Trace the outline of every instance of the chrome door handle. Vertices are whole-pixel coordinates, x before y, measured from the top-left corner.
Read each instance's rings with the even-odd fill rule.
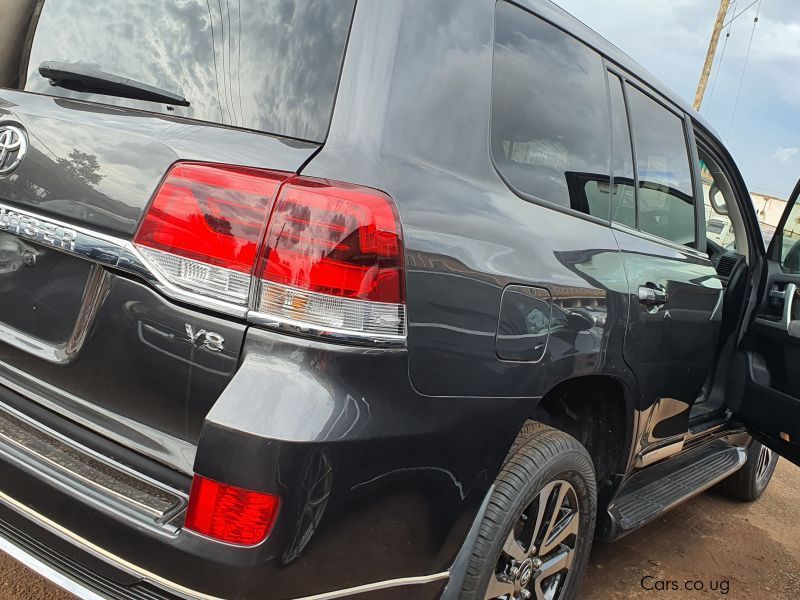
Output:
[[[663,287],[650,282],[639,286],[638,291],[639,300],[642,305],[649,306],[657,306],[665,304],[667,302],[668,296],[666,291]]]

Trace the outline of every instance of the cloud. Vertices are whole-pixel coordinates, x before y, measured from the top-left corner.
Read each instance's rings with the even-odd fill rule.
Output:
[[[794,156],[800,153],[800,149],[796,147],[779,147],[773,155],[773,158],[784,164],[791,164]]]
[[[739,1],[735,14],[743,13],[722,36],[701,111],[721,136],[737,161],[749,185],[786,198],[796,182],[800,153],[800,78],[796,76],[800,62],[800,13],[797,0],[771,0],[752,4]],[[555,0],[561,5],[629,54],[691,104],[693,99],[719,3],[706,0],[663,0],[659,2],[642,2],[638,0]],[[754,30],[754,19],[758,11],[759,20]]]

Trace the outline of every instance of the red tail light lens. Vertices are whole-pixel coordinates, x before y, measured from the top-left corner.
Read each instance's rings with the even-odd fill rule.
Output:
[[[381,191],[346,183],[301,177],[288,173],[230,166],[186,162],[174,165],[158,190],[133,240],[139,256],[165,285],[167,292],[185,298],[184,291],[224,301],[213,305],[242,317],[250,307],[249,318],[261,323],[283,327],[390,343],[402,342],[405,335],[405,299],[401,227],[393,200]]]
[[[193,291],[241,304],[246,303],[249,295],[250,279],[258,251],[258,247],[273,199],[281,183],[289,174],[244,168],[192,163],[178,163],[171,170],[159,189],[133,241],[146,257],[170,282]]]
[[[260,269],[261,283],[258,311],[285,324],[309,327],[335,334],[383,340],[402,338],[405,334],[405,317],[403,271],[403,250],[399,220],[392,200],[380,191],[342,183],[297,177],[282,186],[267,228],[263,263]]]
[[[217,482],[200,476],[194,475],[185,524],[186,528],[216,540],[239,545],[256,545],[266,539],[272,528],[277,516],[280,500],[278,496],[251,491]]]
[[[336,296],[392,303],[403,303],[402,250],[399,225],[393,202],[381,192],[350,185],[297,177],[283,185],[271,218],[268,230],[262,278],[267,281]]]

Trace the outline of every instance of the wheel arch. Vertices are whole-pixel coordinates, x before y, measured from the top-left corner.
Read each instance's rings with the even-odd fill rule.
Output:
[[[630,468],[637,424],[636,412],[632,395],[626,383],[619,378],[608,375],[587,375],[564,380],[553,386],[544,394],[523,425],[509,451],[510,456],[526,439],[531,423],[543,423],[571,435],[587,448],[595,467],[600,505],[610,500]]]

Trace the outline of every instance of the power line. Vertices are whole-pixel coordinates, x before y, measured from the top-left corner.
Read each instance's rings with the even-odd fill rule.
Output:
[[[723,27],[729,25],[740,16],[746,12],[746,11],[757,3],[760,3],[760,0],[755,0],[752,2],[740,12],[733,17],[728,22],[723,25]],[[735,9],[734,12],[735,14]]]
[[[727,137],[727,141],[730,142],[731,134],[740,98],[742,86],[750,54],[755,31],[758,22],[762,0],[757,0],[758,5],[753,25],[741,74],[736,97],[730,123]]]

